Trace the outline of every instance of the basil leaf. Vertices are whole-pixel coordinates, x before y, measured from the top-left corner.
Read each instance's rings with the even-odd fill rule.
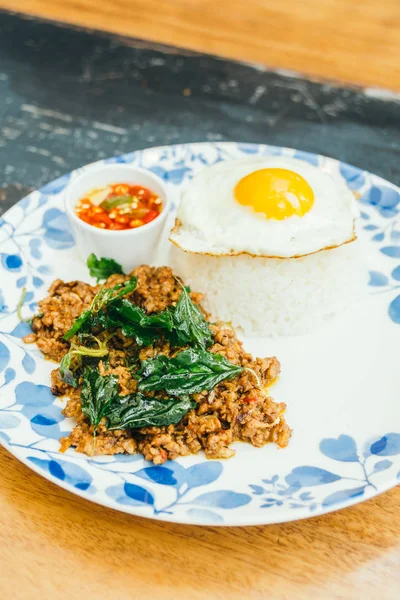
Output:
[[[135,276],[126,282],[118,284],[109,289],[102,286],[95,296],[89,309],[85,310],[76,320],[73,325],[64,335],[64,339],[67,341],[69,340],[82,330],[85,332],[90,332],[94,327],[100,323],[105,324],[104,319],[100,319],[99,313],[107,308],[112,303],[117,301],[125,295],[134,291],[137,285],[137,277]]]
[[[59,370],[59,376],[60,380],[76,388],[79,384],[79,374],[75,371],[77,371],[80,365],[81,361],[80,357],[72,355],[69,351],[62,359],[60,363]]]
[[[102,257],[98,259],[93,252],[88,258],[86,263],[89,270],[90,275],[96,278],[97,282],[107,279],[110,275],[115,274],[123,274],[122,266],[113,259],[109,258]]]
[[[159,313],[154,313],[148,314],[141,308],[133,304],[126,299],[122,299],[112,305],[112,313],[115,313],[127,322],[133,325],[138,325],[142,327],[165,329],[172,332],[173,326],[173,322],[171,312],[167,310]]]
[[[127,337],[135,339],[138,345],[147,346],[163,335],[175,346],[184,346],[189,345],[204,348],[208,347],[213,341],[213,335],[208,323],[195,303],[193,303],[186,288],[184,288],[175,307],[170,307],[159,313],[148,314],[141,308],[122,297],[134,291],[137,284],[137,276],[123,284],[119,284],[108,289],[103,286],[94,297],[91,307],[83,312],[63,337],[67,341],[79,333],[87,333],[95,331],[121,328],[123,334]]]
[[[192,301],[186,288],[183,288],[181,295],[175,307],[172,312],[174,329],[172,336],[169,337],[175,346],[196,345],[205,348],[211,345],[213,341],[213,335],[208,324],[198,306]]]
[[[72,340],[69,351],[61,360],[59,371],[61,380],[75,387],[78,387],[81,373],[81,367],[84,359],[87,366],[89,362],[95,362],[97,367],[98,359],[108,360],[107,358],[109,351],[107,344],[110,337],[100,341],[97,337],[81,332]],[[89,341],[90,345],[83,345],[84,343]],[[82,342],[82,345],[77,342]],[[95,342],[95,347],[92,346]]]
[[[177,423],[191,409],[197,405],[187,396],[177,399],[170,399],[160,400],[153,398],[149,398],[140,393],[123,396],[118,395],[118,377],[114,375],[101,376],[98,369],[86,368],[84,372],[84,382],[81,395],[83,413],[88,417],[92,425],[97,427],[103,417],[107,418],[108,422],[107,429],[139,428],[147,426],[155,426],[159,427]]]
[[[139,390],[144,392],[162,390],[171,395],[192,394],[212,389],[223,380],[231,379],[243,371],[243,367],[232,364],[220,354],[208,352],[199,348],[186,350],[179,353],[173,358],[169,358],[164,355],[160,355],[155,358],[144,361],[139,373]]]
[[[67,342],[69,340],[77,334],[80,329],[81,329],[91,316],[91,310],[89,309],[83,312],[75,321],[71,328],[64,334],[64,338]]]
[[[137,285],[137,277],[133,276],[127,281],[123,283],[119,283],[111,288],[105,288],[103,284],[93,300],[91,308],[93,312],[99,312],[103,308],[104,308],[112,302],[117,300],[121,298],[125,295],[130,293],[136,289]]]
[[[150,345],[165,332],[171,332],[173,328],[173,322],[171,312],[168,310],[158,313],[148,314],[141,308],[133,304],[125,299],[113,303],[108,312],[109,320],[115,325],[118,321],[118,325],[126,337],[134,338],[139,345],[147,346]]]
[[[81,393],[82,411],[89,419],[92,425],[97,427],[101,420],[106,414],[110,407],[111,403],[115,401],[118,397],[118,377],[115,375],[109,375],[101,376],[99,372],[90,368],[86,368],[83,375],[84,382]]]
[[[185,416],[188,411],[196,406],[196,403],[186,396],[179,399],[171,399],[159,400],[152,398],[148,398],[141,394],[135,394],[119,398],[119,401],[112,406],[107,415],[108,421],[108,429],[138,428],[152,426],[159,427],[177,423]]]
[[[124,324],[121,328],[122,333],[128,338],[134,338],[138,346],[145,347],[152,345],[155,341],[155,340],[160,338],[160,332],[156,330],[141,328],[138,326],[132,326],[128,324]]]

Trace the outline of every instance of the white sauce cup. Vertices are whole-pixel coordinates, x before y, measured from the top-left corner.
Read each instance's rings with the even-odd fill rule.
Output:
[[[125,164],[106,164],[89,169],[74,178],[67,188],[65,198],[65,208],[81,258],[85,261],[92,252],[98,257],[112,258],[121,265],[126,274],[134,268],[142,264],[152,264],[159,240],[170,206],[170,202],[165,184],[159,177],[147,170]],[[121,184],[140,185],[146,187],[159,196],[162,201],[162,210],[158,217],[146,224],[136,228],[124,230],[111,230],[101,229],[86,223],[76,215],[75,209],[78,202],[93,190],[113,184]]]

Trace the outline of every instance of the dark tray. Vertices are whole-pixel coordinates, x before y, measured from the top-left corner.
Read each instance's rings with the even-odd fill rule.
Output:
[[[285,74],[226,60],[93,31],[74,28],[0,12],[0,104],[1,118],[0,163],[2,175],[0,199],[0,214],[29,191],[80,165],[105,157],[151,146],[198,141],[230,141],[255,142],[287,146],[332,156],[376,173],[400,185],[400,99],[392,95],[307,80],[294,74]]]

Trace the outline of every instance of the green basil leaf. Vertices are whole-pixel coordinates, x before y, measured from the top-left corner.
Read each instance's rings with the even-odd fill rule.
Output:
[[[137,325],[133,326],[128,324],[121,324],[121,331],[125,337],[135,339],[138,346],[145,347],[152,345],[160,336],[160,332],[157,330],[149,328],[142,328]]]
[[[111,404],[118,398],[118,377],[115,375],[109,375],[101,376],[98,371],[90,368],[86,368],[83,375],[83,385],[81,393],[82,411],[89,419],[92,425],[97,426],[110,408]]]
[[[60,363],[59,370],[59,376],[60,380],[76,388],[79,384],[79,373],[77,373],[81,363],[81,358],[72,354],[69,351],[62,359]]]
[[[135,394],[119,398],[118,402],[114,404],[108,412],[107,416],[108,420],[108,429],[139,428],[151,426],[159,427],[177,423],[185,416],[187,412],[196,406],[196,402],[192,401],[188,396],[183,397],[179,400],[175,399],[169,399],[159,400],[152,398],[148,398],[141,394]]]
[[[134,291],[137,285],[137,277],[135,276],[124,283],[117,284],[111,288],[105,288],[103,285],[95,296],[89,309],[85,310],[76,320],[71,328],[65,333],[64,338],[67,341],[76,335],[82,330],[86,333],[92,331],[96,325],[100,324],[105,325],[105,321],[101,314],[110,304],[120,299],[124,296]]]
[[[107,307],[110,303],[116,301],[135,290],[137,286],[137,277],[133,276],[127,281],[123,283],[119,283],[111,288],[105,288],[103,285],[93,300],[92,305],[92,311],[99,312],[103,308]]]
[[[120,319],[132,325],[139,325],[140,327],[158,329],[165,329],[172,332],[173,324],[171,313],[168,310],[158,313],[147,314],[142,308],[133,304],[126,299],[122,299],[112,305],[111,309],[111,314],[117,314]]]
[[[123,274],[122,266],[113,259],[109,258],[102,257],[98,259],[93,252],[88,258],[86,263],[89,270],[90,275],[96,278],[98,283],[101,280],[106,280],[110,275],[115,274]]]
[[[111,321],[118,322],[123,334],[127,337],[134,338],[139,345],[147,346],[152,344],[164,332],[171,332],[173,328],[173,322],[171,312],[168,310],[158,313],[147,314],[144,310],[125,299],[122,299],[117,302],[113,302],[109,309],[108,314]]]
[[[83,312],[75,321],[71,328],[65,333],[64,338],[67,342],[68,341],[78,333],[91,316],[91,314],[92,314],[90,309],[88,309]]]
[[[187,395],[179,399],[174,398],[162,400],[147,397],[139,393],[125,396],[118,396],[118,377],[114,375],[101,376],[98,369],[86,368],[83,375],[84,381],[81,396],[83,413],[88,417],[92,425],[97,427],[103,417],[107,418],[108,422],[107,429],[139,428],[147,426],[155,426],[159,427],[177,423],[191,409],[197,405]]]
[[[196,345],[205,348],[211,345],[213,341],[213,335],[208,323],[205,319],[198,306],[192,301],[186,288],[183,288],[181,295],[173,311],[172,310],[174,330],[170,338],[173,344],[177,346]]]
[[[243,371],[243,367],[232,364],[220,354],[207,352],[202,348],[185,350],[179,353],[173,358],[169,358],[164,355],[160,355],[155,358],[144,361],[139,373],[139,390],[145,392],[162,390],[171,395],[179,395],[192,394],[212,389],[223,380],[231,379]]]

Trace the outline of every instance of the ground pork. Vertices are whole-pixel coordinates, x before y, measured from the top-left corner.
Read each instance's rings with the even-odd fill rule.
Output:
[[[274,402],[267,390],[279,376],[280,364],[277,358],[254,358],[247,353],[231,328],[221,323],[210,325],[214,338],[210,351],[223,355],[232,363],[243,366],[245,370],[231,381],[223,381],[212,391],[193,395],[197,405],[178,424],[162,427],[150,427],[134,430],[107,430],[105,420],[98,426],[95,437],[93,428],[82,411],[80,391],[60,381],[57,368],[51,374],[51,389],[55,395],[68,397],[63,413],[66,417],[75,419],[76,425],[70,434],[61,440],[61,451],[73,446],[77,451],[90,454],[142,453],[145,458],[157,464],[203,450],[208,458],[228,458],[234,454],[231,444],[236,441],[244,441],[260,447],[271,441],[282,447],[287,445],[292,431],[284,420],[285,404]],[[49,296],[39,303],[39,315],[34,319],[32,327],[35,337],[27,336],[27,343],[34,341],[47,357],[59,361],[68,350],[68,343],[61,339],[82,311],[89,307],[99,287],[76,281],[68,284],[56,279],[49,291]],[[138,287],[129,297],[148,312],[159,312],[177,301],[181,292],[181,285],[168,267],[141,266],[131,274],[138,276]],[[138,349],[132,341],[119,334],[113,338],[108,364],[98,363],[102,375],[113,373],[118,376],[119,391],[122,396],[136,391],[136,383],[126,365],[126,355],[136,351],[141,361],[151,358],[161,353],[170,356],[176,349],[171,348],[169,343],[161,339],[149,347]],[[105,282],[108,287],[125,281],[128,277],[114,274]],[[193,301],[199,303],[203,295],[191,293]]]
[[[65,283],[58,279],[49,287],[49,295],[38,303],[38,314],[33,318],[32,328],[35,338],[30,334],[23,339],[27,344],[36,341],[37,345],[46,357],[59,362],[68,350],[69,344],[63,340],[63,336],[82,312],[89,307],[98,288],[79,281]]]

